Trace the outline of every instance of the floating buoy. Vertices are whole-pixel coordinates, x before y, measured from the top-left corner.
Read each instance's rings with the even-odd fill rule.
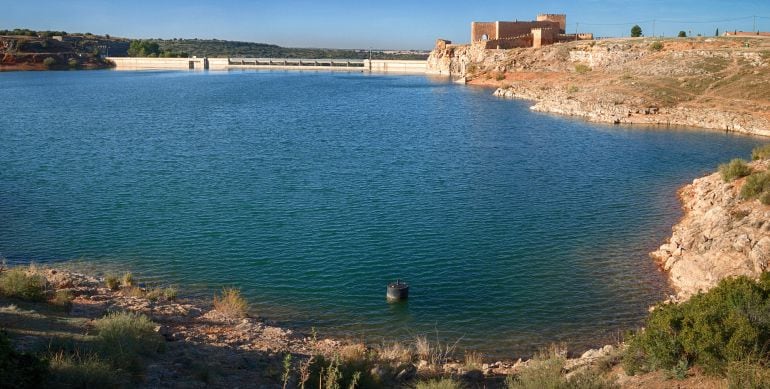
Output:
[[[405,283],[400,280],[395,281],[387,285],[387,301],[397,301],[404,300],[408,298],[409,286]]]

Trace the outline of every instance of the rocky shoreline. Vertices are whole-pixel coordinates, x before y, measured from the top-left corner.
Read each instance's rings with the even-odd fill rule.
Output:
[[[746,183],[746,177],[725,183],[718,172],[698,179],[678,191],[685,214],[681,221],[673,227],[673,233],[669,241],[651,254],[669,275],[670,282],[676,291],[675,301],[685,300],[699,292],[704,292],[714,287],[724,278],[739,276],[755,278],[770,268],[770,206],[764,205],[758,200],[745,200],[740,197],[741,189]],[[770,165],[770,160],[749,163],[752,170],[756,172],[766,171]]]
[[[600,123],[692,127],[770,137],[770,95],[764,91],[770,90],[770,39],[697,38],[683,39],[626,39],[572,42],[532,49],[491,50],[477,44],[455,45],[443,40],[438,41],[428,60],[428,73],[448,75],[460,82],[496,88],[495,97],[533,100],[532,110],[576,117]]]
[[[593,122],[610,124],[670,126],[683,127],[694,127],[753,135],[770,136],[770,121],[764,118],[745,113],[731,112],[708,109],[677,107],[651,107],[647,106],[637,107],[606,101],[588,101],[570,96],[567,90],[554,88],[542,88],[532,89],[519,85],[503,88],[497,88],[493,95],[504,98],[532,100],[536,103],[529,108],[534,111],[577,117]]]
[[[371,353],[376,353],[379,359],[368,373],[399,387],[420,378],[447,377],[474,383],[498,383],[529,365],[530,361],[519,359],[515,360],[483,361],[478,353],[473,362],[455,358],[453,350],[447,350],[438,360],[435,355],[425,355],[419,348],[409,351],[411,345],[398,343],[390,345],[372,345],[350,340],[323,338],[270,324],[261,318],[249,317],[235,319],[199,303],[146,297],[137,292],[137,287],[114,289],[107,287],[105,279],[59,268],[42,268],[31,266],[27,273],[44,276],[50,291],[65,291],[74,297],[68,317],[85,319],[84,325],[74,332],[88,335],[94,331],[94,322],[112,312],[132,312],[145,315],[157,324],[155,331],[166,340],[166,351],[147,363],[142,387],[255,387],[274,388],[281,387],[279,377],[285,357],[288,353],[297,369],[311,359],[364,358]],[[565,359],[564,372],[577,372],[591,367],[619,351],[615,346],[606,346],[599,349],[587,351],[577,358],[567,359],[566,348],[559,351]],[[17,341],[21,350],[32,350],[41,340],[39,335],[32,333],[20,337]],[[18,312],[17,306],[0,304],[0,326],[6,327],[4,314]],[[207,376],[205,385],[201,381],[199,371],[203,368],[217,373],[211,377]],[[431,345],[435,353],[437,345]]]

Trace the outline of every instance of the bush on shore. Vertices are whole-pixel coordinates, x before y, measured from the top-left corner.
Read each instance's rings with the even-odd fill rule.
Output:
[[[227,317],[233,319],[242,318],[246,316],[248,308],[248,303],[241,295],[240,289],[234,288],[224,288],[221,293],[221,295],[215,295],[213,299],[213,305],[215,310]]]
[[[753,149],[752,154],[752,159],[755,160],[766,159],[770,159],[770,144],[765,144],[767,145],[760,146]]]
[[[109,360],[115,368],[125,369],[134,374],[141,372],[143,367],[142,357],[150,356],[163,350],[164,342],[161,336],[155,332],[155,324],[147,316],[128,312],[119,312],[110,314],[96,321],[95,326],[98,333],[98,349],[103,357]]]
[[[765,193],[770,192],[770,171],[761,172],[752,174],[748,177],[741,191],[741,197],[745,199],[753,199],[761,196]]]
[[[136,286],[136,280],[132,273],[130,272],[125,272],[122,278],[121,285],[123,287],[128,288]]]
[[[120,281],[118,277],[119,276],[114,275],[110,274],[112,275],[107,275],[105,278],[105,285],[110,289],[114,291],[119,289],[120,287]]]
[[[726,279],[708,293],[696,295],[686,302],[679,304],[664,304],[659,306],[648,316],[644,329],[631,335],[623,362],[627,374],[663,369],[672,371],[679,366],[700,366],[707,374],[724,376],[730,365],[755,359],[766,360],[770,355],[767,345],[770,341],[770,273],[764,273],[758,281],[743,277]]]
[[[751,174],[751,169],[746,163],[743,159],[734,159],[726,164],[721,164],[719,167],[719,171],[724,182],[728,182],[732,181],[738,178],[742,178]]]
[[[23,268],[14,268],[0,273],[0,294],[10,297],[31,301],[44,301],[46,296],[46,279],[40,275],[34,274],[28,274]]]
[[[56,64],[56,59],[52,57],[47,57],[43,60],[43,64],[46,68],[50,68]]]

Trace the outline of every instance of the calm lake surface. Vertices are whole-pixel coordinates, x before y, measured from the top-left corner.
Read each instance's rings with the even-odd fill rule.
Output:
[[[421,77],[289,72],[132,72],[94,71],[0,73],[0,226],[0,254],[14,263],[80,260],[106,269],[133,270],[141,279],[182,285],[192,293],[209,295],[224,286],[240,286],[258,315],[306,330],[315,325],[320,335],[343,335],[375,341],[409,338],[424,333],[497,355],[520,356],[555,341],[566,341],[573,350],[600,344],[641,323],[649,305],[667,295],[666,281],[647,254],[664,241],[681,213],[675,190],[733,157],[746,157],[763,139],[695,130],[612,127],[530,112],[527,102],[497,99],[488,91]],[[385,284],[400,277],[412,284],[409,303],[393,305],[385,303]]]

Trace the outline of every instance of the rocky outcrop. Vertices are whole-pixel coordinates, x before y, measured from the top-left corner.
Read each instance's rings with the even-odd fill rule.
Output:
[[[763,91],[770,90],[770,41],[760,40],[742,43],[733,39],[712,39],[699,38],[687,40],[623,39],[572,42],[543,47],[505,50],[485,49],[483,44],[455,45],[440,39],[428,61],[429,72],[442,74],[474,84],[498,87],[494,95],[505,98],[533,99],[533,110],[577,117],[591,121],[609,123],[696,127],[770,137],[770,95]]]
[[[439,39],[434,50],[431,53],[427,61],[427,73],[430,74],[451,76],[454,78],[462,78],[480,68],[494,67],[496,63],[502,63],[506,55],[506,50],[486,50],[483,44],[461,45],[454,45],[449,41]]]
[[[673,233],[669,241],[651,254],[669,274],[671,283],[677,293],[675,300],[685,300],[696,293],[709,290],[725,278],[735,276],[757,277],[770,268],[770,206],[763,205],[757,200],[742,200],[738,194],[746,178],[724,183],[720,174],[716,173],[696,180],[679,191],[686,216],[673,228]],[[755,171],[767,170],[770,160],[750,164]]]
[[[493,93],[497,97],[526,99],[536,101],[530,108],[535,111],[578,117],[594,122],[620,124],[636,124],[695,127],[764,136],[770,136],[770,120],[764,117],[742,112],[735,112],[696,108],[678,107],[671,108],[646,105],[640,101],[633,105],[618,102],[630,100],[620,94],[609,92],[593,97],[589,100],[572,95],[567,88],[529,88],[519,85],[515,85],[505,88],[499,88]]]

